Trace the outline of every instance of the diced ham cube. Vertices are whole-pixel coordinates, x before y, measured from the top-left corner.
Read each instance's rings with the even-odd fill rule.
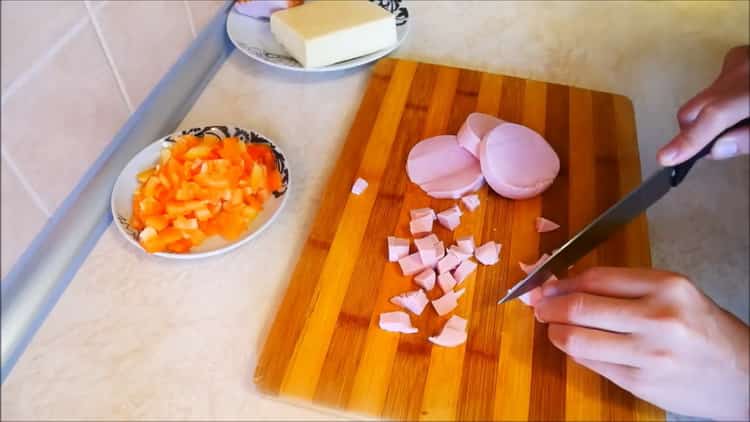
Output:
[[[480,202],[479,198],[477,194],[473,194],[462,197],[461,199],[464,204],[468,210],[472,212],[478,208],[480,204]]]
[[[426,267],[421,260],[419,253],[414,253],[397,260],[401,268],[403,275],[408,276],[416,274],[422,271]]]
[[[443,211],[437,214],[437,218],[441,225],[452,231],[460,224],[460,218],[462,213],[457,205],[454,206]]]
[[[362,194],[366,189],[368,187],[368,183],[363,179],[361,178],[357,178],[351,190],[353,194],[358,195]]]
[[[438,336],[432,336],[428,338],[434,344],[445,347],[455,347],[464,343],[467,338],[466,325],[467,327],[467,321],[463,318],[453,315],[446,323]]]
[[[453,254],[449,252],[437,263],[438,274],[442,274],[452,270],[458,266],[461,262],[461,260]]]
[[[453,273],[453,277],[454,277],[458,284],[461,284],[470,274],[476,270],[477,265],[474,261],[470,260],[466,260],[461,263],[455,270]]]
[[[422,287],[426,290],[429,291],[433,289],[436,281],[436,275],[434,269],[431,268],[427,268],[414,277],[414,282]]]
[[[519,261],[519,265],[523,272],[529,275],[539,267],[545,263],[551,256],[545,253],[533,264],[529,265]]]
[[[461,289],[457,291],[451,291],[447,292],[441,297],[435,300],[432,300],[431,302],[436,312],[441,316],[445,315],[449,313],[455,309],[458,305],[457,300],[465,293],[465,289]]]
[[[473,251],[471,251],[467,250],[455,245],[453,245],[449,248],[449,252],[454,254],[455,255],[462,261],[464,261],[468,259],[472,256],[473,256]]]
[[[423,262],[426,267],[436,268],[439,261],[445,256],[445,251],[444,244],[441,240],[439,243],[434,246],[434,255],[429,259]]]
[[[410,210],[410,219],[413,220],[417,219],[426,215],[427,215],[431,216],[434,221],[437,218],[435,212],[432,208],[418,208],[420,209],[416,209]]]
[[[437,279],[438,283],[445,294],[450,291],[456,286],[457,282],[451,274],[450,272],[446,272],[439,275]]]
[[[493,265],[499,261],[499,255],[501,247],[500,245],[493,241],[490,241],[475,249],[475,256],[478,261],[484,265]]]
[[[420,238],[414,240],[414,241],[423,263],[430,262],[436,258],[437,253],[437,249],[436,247],[439,242],[438,237],[434,234],[430,234],[430,235]]]
[[[465,250],[469,251],[473,253],[475,249],[475,244],[474,239],[472,235],[468,235],[457,238],[456,240],[457,246]]]
[[[535,223],[537,232],[542,233],[552,231],[558,229],[560,225],[552,221],[542,217],[537,217]]]
[[[410,223],[410,231],[412,235],[420,235],[428,233],[432,231],[433,224],[433,220],[431,216],[426,215],[413,220]]]
[[[392,236],[388,236],[387,240],[388,244],[388,254],[390,262],[396,262],[409,254],[409,240]]]
[[[412,326],[408,314],[402,311],[395,311],[393,312],[381,313],[379,317],[379,324],[380,328],[386,331],[410,334],[418,332],[418,329]]]
[[[410,311],[416,315],[420,315],[429,301],[425,293],[422,289],[418,289],[418,290],[407,292],[391,298],[390,302]]]

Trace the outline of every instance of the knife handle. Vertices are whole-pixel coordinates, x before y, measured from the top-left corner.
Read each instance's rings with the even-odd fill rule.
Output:
[[[695,163],[700,159],[709,154],[717,140],[730,131],[748,124],[750,124],[750,118],[745,118],[734,125],[724,130],[698,152],[696,155],[684,162],[672,167],[671,184],[672,187],[676,187],[681,183]]]

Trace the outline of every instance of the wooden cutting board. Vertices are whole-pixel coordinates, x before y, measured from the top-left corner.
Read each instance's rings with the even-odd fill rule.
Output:
[[[566,358],[547,339],[546,326],[535,321],[532,310],[516,300],[504,305],[495,304],[504,292],[524,276],[517,262],[533,263],[542,252],[550,252],[640,182],[640,166],[632,104],[627,98],[617,95],[463,69],[385,58],[375,66],[366,93],[329,181],[317,215],[263,349],[255,374],[256,385],[266,394],[389,419],[472,420],[664,420],[664,413]],[[504,199],[483,187],[479,192],[482,204],[474,213],[465,213],[455,233],[436,225],[435,232],[449,246],[458,235],[473,234],[478,243],[493,240],[503,244],[500,264],[480,267],[465,283],[466,291],[455,314],[469,319],[468,342],[457,348],[434,347],[426,338],[439,332],[445,320],[429,306],[420,317],[411,316],[420,333],[405,336],[378,329],[378,314],[398,309],[388,301],[392,296],[416,288],[409,277],[402,276],[398,264],[387,262],[386,236],[393,235],[409,238],[409,209],[429,206],[440,212],[457,201],[431,199],[407,179],[404,165],[410,148],[425,137],[456,133],[467,115],[475,110],[531,127],[545,136],[560,157],[561,170],[554,184],[540,197],[519,201]],[[571,273],[595,265],[650,266],[650,255],[646,219],[640,218],[577,264]],[[535,232],[534,219],[541,215],[561,224],[561,229],[540,235]],[[368,180],[369,188],[359,197],[349,191],[357,176]],[[440,295],[438,287],[428,294],[432,298]]]

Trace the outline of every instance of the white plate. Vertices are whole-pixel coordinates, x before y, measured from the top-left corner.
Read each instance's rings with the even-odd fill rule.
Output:
[[[276,164],[282,176],[282,188],[272,194],[264,204],[264,208],[250,225],[244,235],[236,241],[228,241],[218,235],[209,237],[200,245],[192,248],[190,252],[180,254],[163,252],[152,254],[161,257],[180,259],[194,259],[218,255],[232,250],[251,240],[271,224],[280,212],[287,200],[289,185],[289,172],[285,155],[274,143],[259,133],[233,126],[222,126],[218,125],[189,129],[174,133],[158,140],[142,150],[130,160],[116,180],[111,197],[111,208],[115,224],[122,235],[132,244],[145,253],[137,240],[138,232],[129,225],[129,220],[132,214],[132,195],[138,185],[137,174],[155,165],[158,161],[161,149],[175,142],[175,138],[188,133],[198,136],[215,136],[221,139],[234,136],[247,143],[257,143],[269,145],[274,153]]]
[[[268,19],[253,18],[236,12],[233,6],[228,16],[226,25],[228,36],[237,49],[252,58],[272,66],[295,71],[308,72],[321,72],[336,71],[356,67],[376,60],[388,54],[399,46],[407,36],[409,29],[409,13],[407,8],[401,4],[403,0],[371,0],[395,15],[397,28],[397,42],[392,46],[367,55],[319,68],[305,68],[293,58],[288,53],[275,39],[270,30],[270,25]]]

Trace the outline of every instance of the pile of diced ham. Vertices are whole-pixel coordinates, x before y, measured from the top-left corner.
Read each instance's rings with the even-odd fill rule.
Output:
[[[554,151],[540,135],[528,128],[479,113],[471,113],[456,136],[450,135],[437,136],[417,143],[409,153],[406,168],[409,179],[433,198],[460,199],[467,212],[474,212],[480,205],[479,195],[473,194],[486,182],[497,193],[507,198],[522,199],[538,195],[551,185],[559,170],[560,162]],[[499,262],[502,245],[490,240],[476,247],[473,236],[457,237],[454,245],[446,246],[433,232],[434,224],[440,224],[452,232],[459,226],[463,212],[457,204],[437,213],[431,208],[411,209],[409,227],[415,250],[411,248],[412,240],[391,236],[387,238],[388,260],[398,264],[404,276],[410,276],[418,288],[395,296],[389,301],[404,310],[381,313],[379,317],[380,329],[409,335],[418,332],[406,311],[421,316],[430,303],[437,315],[444,316],[453,312],[465,291],[461,286],[479,265],[493,265]],[[438,334],[427,338],[433,343],[445,347],[457,347],[467,340],[466,319],[452,314]],[[555,230],[560,225],[538,216],[534,224],[539,233]],[[534,265],[519,263],[523,271],[530,274],[550,257],[545,253]],[[353,195],[361,195],[367,187],[367,181],[358,177],[352,188]],[[533,304],[540,296],[538,288],[520,297],[525,304]],[[437,284],[443,295],[431,301],[427,295]]]
[[[412,253],[410,239],[389,236],[387,240],[389,261],[398,263],[404,276],[413,276],[413,282],[420,288],[406,292],[391,298],[391,303],[417,316],[421,315],[429,302],[437,315],[444,316],[453,312],[458,305],[458,301],[466,290],[460,287],[477,268],[478,264],[472,258],[484,265],[493,265],[498,262],[501,248],[500,244],[490,241],[476,248],[473,236],[458,236],[455,243],[446,248],[444,243],[432,232],[434,224],[439,224],[452,231],[458,228],[463,212],[458,204],[437,213],[430,208],[411,209],[409,226],[415,249]],[[466,320],[453,314],[438,335],[429,337],[429,341],[444,347],[454,347],[464,343],[467,337],[466,328]],[[406,334],[416,333],[417,329],[412,326],[409,314],[403,311],[381,313],[379,322],[382,329]],[[464,196],[461,201],[469,212],[476,210],[480,204],[479,196],[475,195]],[[436,283],[442,294],[439,298],[430,301],[426,293],[436,288]]]

